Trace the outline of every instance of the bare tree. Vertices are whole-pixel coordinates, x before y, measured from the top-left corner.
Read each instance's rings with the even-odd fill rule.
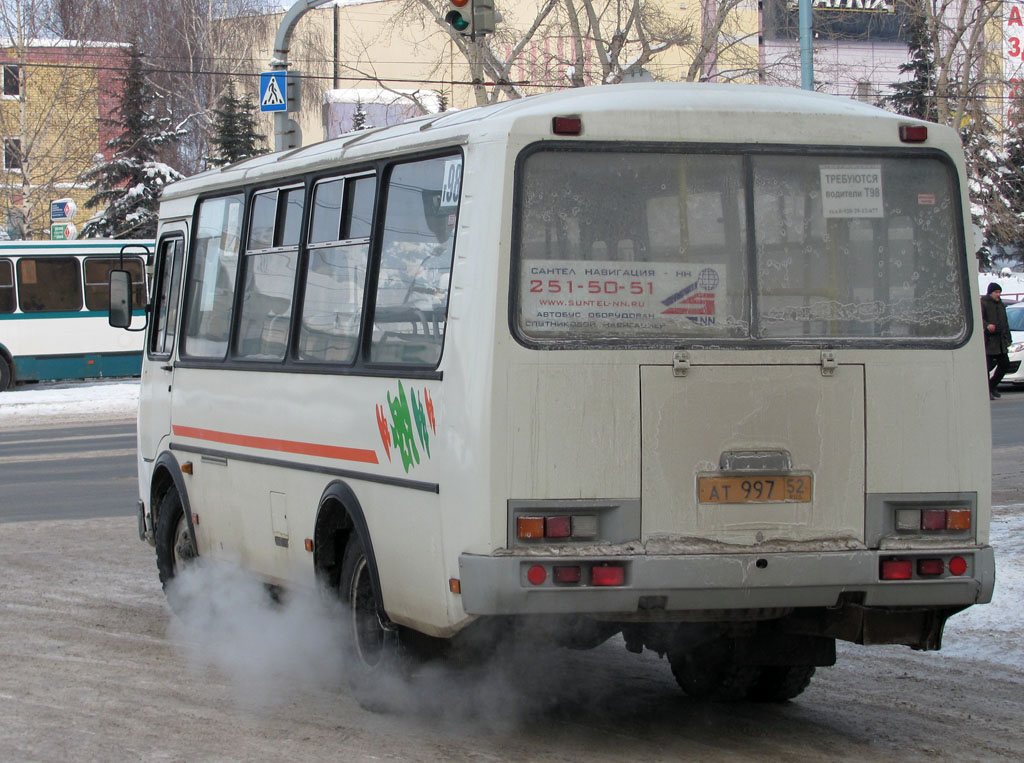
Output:
[[[92,166],[93,158],[103,141],[96,124],[105,107],[101,89],[110,75],[109,67],[117,65],[118,51],[86,41],[75,41],[53,37],[60,26],[53,4],[41,0],[5,0],[0,3],[0,36],[5,37],[4,97],[0,104],[0,130],[3,140],[3,159],[0,203],[7,226],[15,237],[41,237],[47,235],[49,201],[75,195],[80,175]]]

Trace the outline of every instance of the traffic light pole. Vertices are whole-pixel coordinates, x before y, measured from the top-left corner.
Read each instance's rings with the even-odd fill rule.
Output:
[[[289,66],[288,58],[292,34],[299,19],[308,11],[323,5],[333,0],[297,0],[283,15],[276,37],[273,56],[270,61],[270,69],[287,71]],[[274,112],[274,142],[275,152],[299,147],[302,143],[301,130],[297,122],[289,117],[289,111]],[[297,79],[293,82],[292,78],[286,77],[286,90],[290,91],[301,87],[301,82]],[[289,104],[298,102],[298,91],[293,94],[286,92],[285,97]]]

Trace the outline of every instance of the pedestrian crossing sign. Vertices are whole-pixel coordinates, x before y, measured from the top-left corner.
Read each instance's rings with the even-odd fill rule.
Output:
[[[260,73],[260,112],[286,112],[288,108],[286,93],[286,78],[287,72],[284,69]]]

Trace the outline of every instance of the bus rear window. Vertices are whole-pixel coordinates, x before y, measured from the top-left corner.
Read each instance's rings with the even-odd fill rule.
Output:
[[[18,275],[18,298],[22,312],[76,312],[82,310],[82,282],[79,261],[71,256],[47,258],[22,258],[17,261]]]
[[[892,340],[905,339],[956,343],[966,335],[964,275],[960,266],[959,197],[951,165],[932,157],[766,154],[567,150],[537,150],[521,159],[517,190],[518,332],[528,341],[546,343],[678,344],[685,341]]]

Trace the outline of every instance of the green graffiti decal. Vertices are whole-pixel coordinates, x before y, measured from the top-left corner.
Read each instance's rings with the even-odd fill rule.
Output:
[[[399,380],[398,395],[393,399],[389,391],[387,395],[388,404],[391,414],[392,425],[391,432],[393,445],[400,453],[405,471],[408,472],[411,466],[420,462],[420,456],[416,447],[410,410],[403,385]]]
[[[415,390],[412,390],[412,410],[418,436],[421,444],[427,456],[430,457],[429,436],[429,431],[426,411]]]

